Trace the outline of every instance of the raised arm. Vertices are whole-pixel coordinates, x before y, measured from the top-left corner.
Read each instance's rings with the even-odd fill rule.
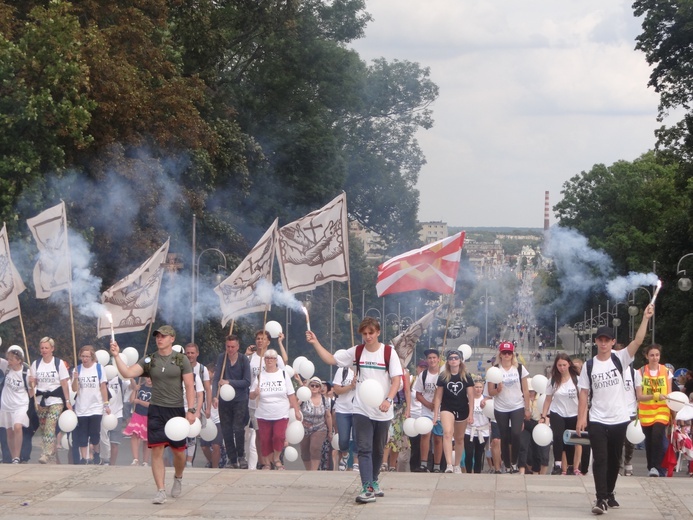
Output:
[[[330,365],[336,365],[337,363],[333,355],[326,349],[321,345],[316,336],[312,331],[306,331],[306,339],[308,343],[312,345],[316,352],[323,362]]]
[[[650,303],[645,309],[642,320],[636,334],[634,338],[631,342],[627,347],[627,349],[631,357],[635,357],[636,353],[643,342],[647,331],[647,327],[650,319],[654,314],[654,306]]]

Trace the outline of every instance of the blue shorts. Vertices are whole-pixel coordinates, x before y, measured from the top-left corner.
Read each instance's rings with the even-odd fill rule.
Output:
[[[442,437],[443,435],[443,429],[440,420],[438,420],[435,424],[432,430],[433,435],[439,436]]]

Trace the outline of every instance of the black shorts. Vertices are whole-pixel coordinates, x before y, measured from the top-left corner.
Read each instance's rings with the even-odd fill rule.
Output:
[[[441,406],[441,412],[445,411],[453,414],[455,422],[459,422],[467,420],[469,416],[469,408],[467,407],[464,409],[454,409],[443,406]]]
[[[184,407],[170,408],[150,404],[148,409],[147,422],[148,448],[160,446],[169,446],[174,450],[182,450],[186,449],[187,445],[186,439],[178,441],[173,441],[168,438],[165,433],[165,427],[168,420],[175,417],[185,417],[185,411]]]

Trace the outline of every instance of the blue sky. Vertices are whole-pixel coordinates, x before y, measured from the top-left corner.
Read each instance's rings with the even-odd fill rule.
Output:
[[[642,53],[634,50],[641,23],[632,14],[631,1],[577,0],[367,0],[367,10],[374,18],[367,29],[365,38],[352,44],[365,61],[380,57],[418,62],[431,69],[431,76],[440,88],[440,96],[433,106],[435,127],[417,135],[428,162],[419,175],[420,220],[442,220],[453,226],[507,226],[542,227],[545,190],[550,191],[551,205],[559,201],[563,182],[598,163],[611,164],[620,159],[633,160],[654,146],[658,97],[647,85],[650,70]]]

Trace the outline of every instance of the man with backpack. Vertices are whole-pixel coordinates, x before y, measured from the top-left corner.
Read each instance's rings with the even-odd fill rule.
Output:
[[[614,497],[614,491],[620,468],[620,462],[630,414],[627,404],[628,398],[623,373],[633,360],[646,335],[649,320],[654,314],[654,306],[651,304],[645,309],[643,319],[634,338],[626,348],[619,351],[614,351],[615,340],[613,330],[609,327],[603,326],[598,328],[595,340],[597,347],[597,355],[586,363],[578,380],[579,395],[577,433],[588,430],[593,454],[593,474],[596,491],[596,500],[591,512],[597,515],[605,514],[609,508],[618,508],[619,504]]]

